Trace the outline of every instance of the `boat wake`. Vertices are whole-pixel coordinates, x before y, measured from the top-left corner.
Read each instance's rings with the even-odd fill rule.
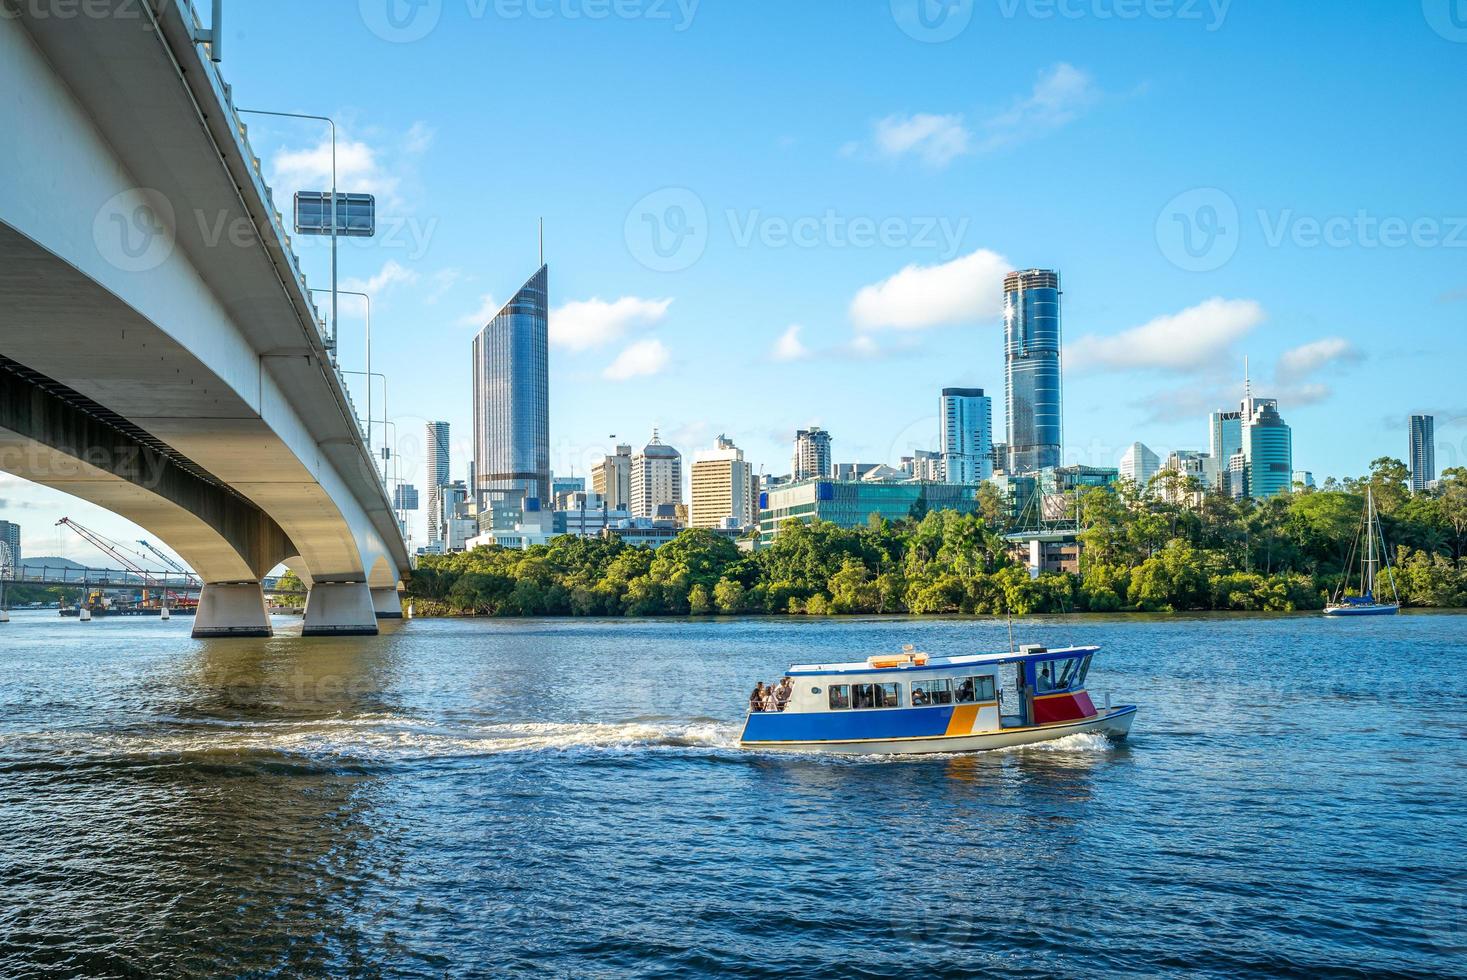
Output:
[[[84,729],[2,735],[0,743],[28,754],[62,754],[72,758],[131,759],[193,758],[220,761],[232,756],[272,754],[309,759],[335,759],[365,763],[446,760],[518,753],[627,753],[657,751],[737,751],[739,727],[711,719],[636,721],[617,723],[493,723],[451,724],[393,714],[293,722],[179,721],[142,729],[105,732]]]

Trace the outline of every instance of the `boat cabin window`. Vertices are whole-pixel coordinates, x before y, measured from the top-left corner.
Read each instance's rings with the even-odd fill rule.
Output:
[[[1036,690],[1040,694],[1066,691],[1080,687],[1088,670],[1090,655],[1043,662],[1036,665]]]
[[[960,678],[956,680],[956,703],[986,703],[996,700],[994,676],[989,675]]]
[[[855,709],[888,708],[901,707],[900,683],[883,683],[881,684],[853,684],[853,705]]]
[[[842,710],[851,708],[850,685],[828,685],[829,703],[830,710]]]
[[[948,679],[913,681],[912,685],[911,703],[912,707],[943,705],[948,705],[953,703],[952,681]]]

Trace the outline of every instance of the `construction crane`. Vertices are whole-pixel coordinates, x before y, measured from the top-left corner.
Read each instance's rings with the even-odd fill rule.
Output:
[[[147,569],[133,559],[143,557],[118,543],[68,518],[61,518],[55,526],[66,526],[87,542],[111,559],[121,564],[126,571],[139,578],[143,593],[143,606],[149,606],[149,590],[161,592],[165,598],[165,605],[171,605],[177,608],[191,608],[197,606],[197,599],[179,594],[170,589],[166,572],[161,580],[157,571]],[[89,602],[100,599],[99,592],[89,596]]]
[[[185,577],[185,581],[191,586],[202,587],[202,581],[195,573],[178,562],[147,541],[139,539],[138,544],[160,560],[164,565]]]

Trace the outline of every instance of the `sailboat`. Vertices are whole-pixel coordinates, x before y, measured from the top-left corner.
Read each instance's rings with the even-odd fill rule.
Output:
[[[1327,617],[1396,615],[1399,611],[1400,605],[1384,537],[1379,522],[1373,499],[1373,491],[1367,487],[1367,498],[1362,533],[1364,544],[1361,560],[1362,595],[1345,597],[1350,577],[1348,573],[1331,601],[1323,611]],[[1379,566],[1382,560],[1376,557],[1377,541],[1384,561],[1386,577],[1391,589],[1393,602],[1379,602],[1375,596]],[[1351,558],[1360,542],[1358,538],[1351,551]]]

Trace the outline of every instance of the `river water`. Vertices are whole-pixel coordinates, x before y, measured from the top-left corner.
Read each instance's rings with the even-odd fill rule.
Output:
[[[742,752],[735,746],[747,690],[793,661],[857,659],[911,642],[935,655],[1007,649],[1007,626],[992,620],[408,621],[373,639],[191,642],[188,620],[78,622],[37,611],[0,626],[0,974],[679,975],[725,972],[793,976],[977,973],[1008,975],[1467,975],[1467,615],[1425,614],[1336,622],[1317,617],[1039,618],[1018,623],[1019,642],[1102,644],[1089,681],[1096,698],[1143,705],[1130,740],[1116,745],[1091,734],[1001,753],[876,761]]]

